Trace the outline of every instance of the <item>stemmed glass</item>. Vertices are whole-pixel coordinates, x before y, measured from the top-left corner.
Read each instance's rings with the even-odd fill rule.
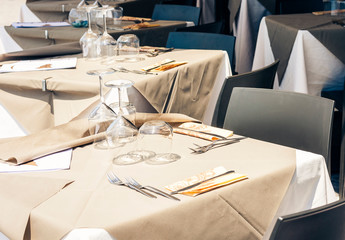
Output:
[[[91,24],[91,10],[97,8],[98,4],[97,0],[91,5],[87,5],[84,0],[78,4],[78,9],[83,9],[87,12],[88,24],[88,31],[86,31],[83,35],[80,40],[80,44],[82,47],[83,53],[83,57],[84,57],[90,60],[93,59],[97,59],[98,55],[98,50],[97,43],[98,35],[92,31]]]
[[[116,113],[106,104],[103,92],[103,75],[110,74],[114,73],[114,69],[101,69],[97,70],[91,70],[86,73],[89,75],[97,75],[99,78],[99,88],[100,104],[88,115],[89,127],[90,135],[96,135],[94,142],[95,147],[101,149],[107,149],[113,147],[109,143],[108,139],[106,137],[106,130],[108,127],[117,117]]]
[[[135,120],[135,115],[136,111],[134,106],[129,102],[127,92],[127,88],[131,87],[135,82],[128,80],[112,80],[105,83],[106,86],[112,88],[116,91],[117,97],[117,101],[111,104],[110,105],[117,115],[116,120],[111,124],[107,130],[107,138],[111,141],[113,146],[118,146],[120,147],[116,155],[113,160],[113,163],[117,165],[127,165],[136,163],[140,162],[144,160],[143,156],[137,152],[137,145],[138,129],[134,126]]]
[[[98,42],[100,49],[100,54],[101,58],[103,58],[102,64],[110,64],[114,62],[114,58],[116,54],[116,41],[107,31],[107,14],[110,10],[111,11],[115,9],[106,5],[105,5],[98,9],[96,9],[101,11],[102,12],[103,22],[104,33],[98,38]]]

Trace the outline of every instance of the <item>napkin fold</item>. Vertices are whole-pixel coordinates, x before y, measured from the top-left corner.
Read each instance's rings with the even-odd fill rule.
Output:
[[[199,123],[193,122],[186,122],[177,126],[173,129],[174,133],[184,134],[189,136],[196,137],[211,141],[218,140],[222,138],[227,138],[232,136],[233,135],[233,131],[219,128]]]
[[[192,188],[179,192],[180,193],[189,196],[196,196],[202,193],[204,193],[214,189],[234,183],[244,180],[249,178],[247,176],[239,173],[233,172],[224,175],[222,175],[228,171],[223,167],[221,166],[198,174],[164,187],[168,190],[172,192],[182,189],[197,183],[202,182],[202,183]]]
[[[151,24],[147,22],[143,22],[141,23],[128,25],[123,27],[123,29],[129,29],[136,30],[140,29],[145,28],[157,27],[161,25],[159,24]]]
[[[132,16],[122,16],[120,19],[123,21],[138,21],[143,22],[152,21],[152,19],[150,18],[134,17]]]
[[[87,117],[80,116],[80,118],[76,118],[69,122],[55,127],[49,128],[40,132],[22,137],[8,139],[0,141],[0,161],[3,162],[14,165],[18,165],[49,154],[71,148],[91,143],[97,139],[105,138],[105,132],[102,132],[96,135],[89,135],[89,123]],[[169,123],[173,126],[179,125],[183,122],[194,121],[198,121],[183,114],[166,114],[144,113],[136,113],[136,125],[140,126],[147,121],[156,119],[165,121]],[[103,131],[110,123],[105,124]],[[87,110],[83,113],[86,114]]]

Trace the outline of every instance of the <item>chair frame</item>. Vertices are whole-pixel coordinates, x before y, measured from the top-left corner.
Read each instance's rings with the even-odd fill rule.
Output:
[[[331,164],[330,157],[333,117],[334,101],[329,99],[300,93],[274,90],[268,89],[242,88],[235,87],[233,90],[227,111],[224,123],[224,128],[233,130],[235,133],[262,140],[322,155],[325,159],[329,173]],[[266,120],[271,118],[271,122]],[[290,113],[294,113],[292,117]],[[306,137],[301,138],[301,135]]]
[[[340,200],[335,202],[316,208],[300,212],[279,217],[277,220],[269,239],[270,240],[288,240],[286,239],[301,240],[308,239],[315,240],[321,240],[325,239],[340,240],[345,238],[345,200]],[[310,220],[313,226],[304,226],[302,222],[304,220]],[[294,235],[298,232],[303,232],[304,236],[300,236]],[[331,225],[332,230],[336,229],[336,231],[328,231]],[[339,222],[339,217],[342,217],[343,222]],[[327,236],[323,236],[324,232],[327,232]],[[318,223],[322,226],[317,225],[313,225]],[[307,234],[309,234],[307,239],[306,237]],[[341,236],[339,236],[339,232]]]

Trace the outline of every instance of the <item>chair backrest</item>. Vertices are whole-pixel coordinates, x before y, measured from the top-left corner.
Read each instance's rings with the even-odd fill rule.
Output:
[[[345,239],[345,200],[342,200],[317,208],[293,214],[280,217],[277,220],[273,230],[270,236],[270,240],[324,240],[328,239],[337,240],[341,240]]]
[[[194,22],[195,26],[199,24],[200,14],[200,8],[192,6],[183,5],[167,4],[156,4],[153,11],[152,18],[152,19],[157,20],[167,20],[186,21],[190,21]]]
[[[218,22],[214,22],[205,24],[201,24],[197,26],[187,27],[179,28],[175,30],[178,32],[197,32],[212,33],[216,33],[220,34],[223,33],[224,29],[224,22],[222,21],[216,21]]]
[[[222,50],[227,51],[232,68],[234,67],[233,62],[234,51],[235,41],[236,37],[228,35],[211,33],[191,32],[170,32],[168,38],[167,42],[166,47],[171,48],[171,47],[175,48],[186,49],[203,49],[218,50]]]
[[[279,65],[279,59],[271,64],[260,69],[246,73],[236,75],[226,78],[223,85],[219,96],[216,105],[212,121],[212,125],[218,127],[223,127],[225,115],[227,110],[232,91],[234,87],[240,87],[263,88],[272,89],[273,87],[275,77],[278,65]]]
[[[293,92],[288,92],[269,89],[247,88],[236,88],[233,89],[226,115],[224,123],[224,128],[233,130],[237,134],[246,136],[303,150],[315,153],[320,154],[325,158],[329,170],[330,168],[330,150],[332,130],[334,101],[316,96]]]

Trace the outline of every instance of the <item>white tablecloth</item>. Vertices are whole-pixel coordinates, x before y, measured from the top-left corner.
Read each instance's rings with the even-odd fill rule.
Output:
[[[296,37],[290,56],[285,73],[279,86],[276,78],[274,88],[289,91],[299,92],[313,95],[320,96],[322,90],[328,90],[343,89],[345,73],[345,65],[314,37],[311,33],[306,30],[299,30]],[[269,39],[265,18],[263,18],[260,27],[253,65],[253,70],[260,68],[274,62],[274,58]]]

